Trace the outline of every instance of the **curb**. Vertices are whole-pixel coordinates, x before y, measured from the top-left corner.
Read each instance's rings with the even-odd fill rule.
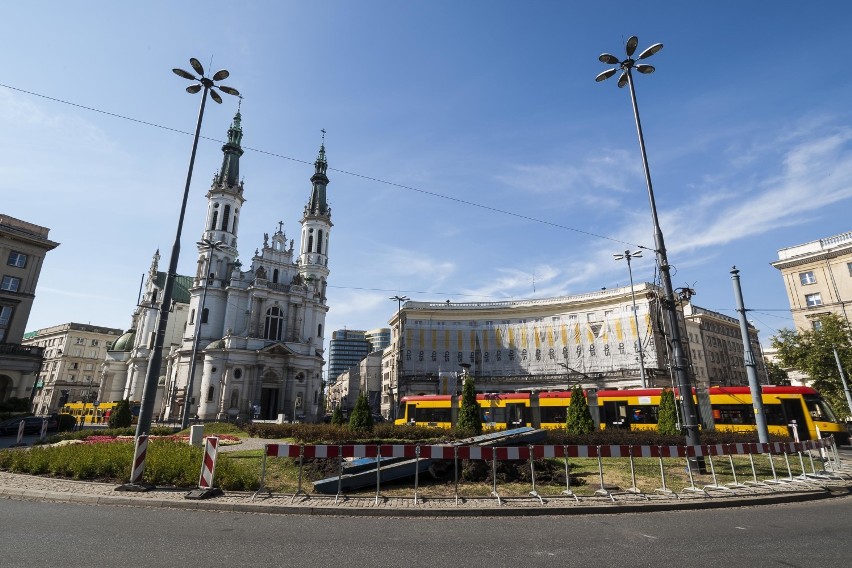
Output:
[[[145,507],[171,509],[289,515],[368,517],[422,517],[553,516],[614,514],[727,508],[804,502],[849,496],[851,491],[847,487],[833,489],[718,498],[708,496],[701,499],[680,499],[663,502],[646,502],[594,504],[582,504],[570,506],[536,507],[477,506],[464,508],[452,507],[416,508],[410,507],[402,508],[386,503],[372,507],[352,506],[348,507],[251,503],[234,503],[224,502],[133,497],[126,495],[101,495],[0,487],[0,498],[42,502]]]

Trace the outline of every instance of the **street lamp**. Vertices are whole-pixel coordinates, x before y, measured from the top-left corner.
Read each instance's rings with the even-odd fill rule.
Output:
[[[221,250],[225,243],[222,240],[213,242],[211,239],[203,239],[196,244],[202,249],[206,249],[208,252],[203,273],[204,278],[200,303],[195,318],[195,325],[188,379],[184,397],[184,405],[182,411],[181,429],[186,429],[189,425],[189,416],[191,397],[193,390],[194,375],[195,371],[198,346],[198,342],[200,337],[201,325],[205,323],[203,317],[208,286],[211,279],[210,269],[212,260],[212,254],[214,250]]]
[[[642,341],[642,335],[640,331],[636,302],[634,283],[632,275],[631,258],[642,258],[642,251],[638,250],[634,252],[630,252],[629,250],[625,250],[623,254],[613,254],[614,260],[626,260],[628,268],[631,289],[632,305],[633,312],[636,329],[639,360],[641,384],[643,389],[647,387]]]
[[[662,307],[669,332],[668,338],[671,356],[671,365],[676,377],[676,382],[681,398],[687,445],[700,445],[700,435],[698,427],[697,412],[692,396],[692,387],[684,354],[680,329],[678,323],[669,264],[667,258],[663,235],[659,222],[636,98],[632,73],[633,69],[643,74],[649,74],[655,71],[654,66],[638,63],[632,57],[638,45],[638,38],[632,35],[626,42],[626,59],[620,60],[607,52],[599,56],[599,61],[620,67],[609,69],[597,75],[595,80],[599,82],[608,79],[621,68],[622,72],[617,83],[619,88],[629,85],[632,104],[653,221],[656,257],[664,293]],[[656,43],[641,52],[637,59],[644,60],[663,49],[663,43]]]
[[[397,342],[396,366],[395,373],[392,374],[391,381],[396,375],[397,396],[399,393],[399,388],[402,363],[402,353],[403,345],[401,315],[401,306],[404,301],[410,300],[409,297],[402,295],[396,295],[388,299],[398,301],[397,322],[397,333],[398,337]],[[394,399],[394,391],[392,383],[389,387],[389,394],[391,406],[390,411],[392,421],[396,419],[396,403]]]
[[[181,69],[173,69],[174,74],[197,83],[186,88],[187,93],[194,94],[203,91],[192,148],[188,171],[176,233],[160,306],[157,329],[153,346],[151,350],[142,397],[136,432],[136,436],[144,434],[150,430],[154,404],[162,359],[162,350],[165,340],[166,330],[180,251],[180,240],[199,137],[208,93],[215,102],[221,104],[222,98],[215,89],[216,88],[229,95],[240,96],[239,92],[233,88],[215,85],[213,81],[222,81],[230,75],[227,70],[219,70],[210,78],[204,77],[204,68],[196,58],[190,58],[190,64],[198,76]]]

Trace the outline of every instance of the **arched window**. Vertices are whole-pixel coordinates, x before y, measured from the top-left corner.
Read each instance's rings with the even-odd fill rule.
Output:
[[[318,326],[317,337],[321,338],[323,337],[322,334],[323,328],[322,324],[319,324]]]
[[[230,219],[230,205],[226,205],[224,209],[222,224],[222,230],[227,232]]]
[[[156,303],[158,294],[158,290],[156,289],[154,289],[152,293],[152,303]]]
[[[278,269],[274,269],[273,271],[273,275],[272,282],[274,283],[278,283],[279,271]]]
[[[307,252],[312,252],[313,248],[313,239],[314,239],[313,235],[310,235],[308,238],[308,243]]]
[[[277,307],[273,307],[267,310],[264,331],[264,339],[281,340],[284,318],[282,310]]]
[[[194,309],[192,310],[191,310],[189,318],[189,324],[194,324],[195,318],[195,309]]]
[[[230,408],[238,408],[239,398],[239,394],[238,390],[234,390],[231,395],[230,400]]]
[[[215,387],[214,386],[210,386],[208,387],[207,396],[207,402],[213,402],[214,398],[215,391]]]
[[[318,232],[317,244],[317,248],[316,252],[319,254],[322,254],[322,250],[323,232],[324,231],[320,230]]]
[[[209,310],[208,308],[204,308],[202,312],[201,319],[201,324],[205,324],[208,323]]]
[[[210,230],[215,230],[217,225],[218,215],[218,211],[213,211],[212,221],[210,226]]]

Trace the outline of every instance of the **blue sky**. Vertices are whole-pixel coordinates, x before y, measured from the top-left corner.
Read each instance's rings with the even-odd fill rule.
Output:
[[[740,268],[745,301],[765,343],[778,328],[793,326],[780,273],[770,266],[778,249],[851,230],[852,138],[850,75],[845,71],[852,6],[845,2],[744,2],[435,1],[423,2],[379,1],[255,2],[20,2],[4,6],[6,48],[0,67],[0,212],[51,228],[50,237],[62,244],[46,258],[27,330],[73,321],[120,328],[129,326],[141,279],[158,247],[167,267],[191,148],[192,132],[200,98],[184,93],[186,82],[170,72],[195,56],[207,66],[232,72],[226,83],[242,91],[245,195],[239,238],[241,257],[246,263],[280,219],[288,236],[296,238],[321,134],[326,129],[332,215],[327,329],[383,327],[397,307],[388,297],[402,293],[416,300],[489,301],[575,294],[628,283],[627,268],[611,255],[637,245],[653,246],[651,220],[629,94],[612,80],[598,85],[593,78],[606,67],[596,59],[604,50],[622,56],[626,38],[637,34],[640,50],[659,41],[666,47],[650,60],[658,72],[637,78],[637,94],[657,202],[676,287],[694,287],[698,305],[735,316],[730,267]],[[236,109],[236,100],[226,96],[225,105],[208,104],[185,221],[179,272],[192,272],[211,178],[221,162],[221,143]],[[635,280],[653,280],[653,260],[648,256],[633,263]]]

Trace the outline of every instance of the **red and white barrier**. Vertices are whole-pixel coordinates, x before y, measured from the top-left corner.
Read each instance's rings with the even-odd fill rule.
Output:
[[[213,481],[218,450],[219,437],[209,437],[206,439],[204,459],[202,463],[200,476],[198,486],[200,490],[213,489]]]
[[[418,457],[417,448],[421,459],[440,459],[491,460],[496,459],[504,461],[550,458],[629,458],[673,458],[732,455],[797,453],[811,449],[830,447],[829,438],[801,442],[747,443],[688,446],[587,445],[541,445],[494,447],[486,446],[418,445],[364,445],[360,444],[330,445],[266,444],[265,449],[266,457],[315,458],[319,459],[336,458],[374,458],[378,456],[414,458]]]
[[[21,445],[23,444],[22,439],[24,434],[25,424],[25,420],[21,419],[18,430],[16,444],[14,445]]]
[[[136,438],[133,466],[132,470],[130,484],[141,484],[144,472],[148,443],[148,435],[142,434]]]
[[[42,421],[40,432],[40,438],[38,438],[42,441],[45,440],[47,436],[48,421],[45,417]]]

